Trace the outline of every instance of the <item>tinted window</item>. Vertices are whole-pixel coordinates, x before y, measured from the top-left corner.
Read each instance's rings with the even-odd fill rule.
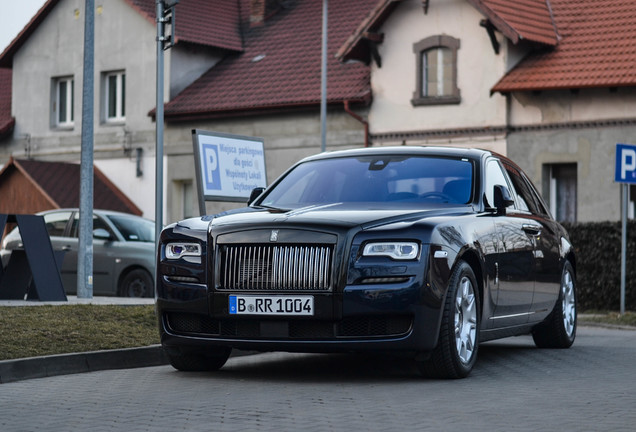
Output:
[[[155,225],[152,221],[138,217],[121,215],[108,215],[107,217],[120,232],[126,241],[151,242],[155,242]]]
[[[515,167],[505,164],[506,170],[517,192],[521,210],[529,211],[536,214],[546,214],[546,212],[543,208],[540,201],[533,188],[529,183],[529,182]]]
[[[395,203],[443,203],[466,204],[472,200],[472,188],[473,164],[466,159],[400,156],[367,156],[310,161],[297,166],[266,196],[260,204],[278,208],[290,209],[313,205],[320,205],[336,203],[365,203],[395,205]]]
[[[56,212],[43,215],[44,218],[46,229],[50,237],[51,236],[63,236],[67,224],[72,212],[68,211],[61,212]]]

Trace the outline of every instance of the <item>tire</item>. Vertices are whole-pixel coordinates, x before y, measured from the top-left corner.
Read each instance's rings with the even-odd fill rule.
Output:
[[[573,343],[576,337],[577,319],[576,290],[575,274],[572,265],[566,261],[562,275],[558,299],[552,311],[545,320],[534,328],[532,334],[535,345],[540,348],[569,348]]]
[[[476,362],[479,344],[479,329],[481,316],[478,286],[473,270],[465,261],[459,261],[451,276],[443,312],[438,343],[428,359],[423,361],[417,361],[418,367],[423,375],[432,378],[447,378],[456,379],[468,376]]]
[[[145,269],[134,269],[126,274],[122,280],[118,288],[118,295],[124,297],[154,297],[154,286],[152,277]]]
[[[167,356],[170,363],[177,370],[186,372],[209,371],[216,371],[222,368],[227,361],[231,353],[231,348],[219,348],[213,352],[206,353],[192,352],[174,352],[166,351]]]

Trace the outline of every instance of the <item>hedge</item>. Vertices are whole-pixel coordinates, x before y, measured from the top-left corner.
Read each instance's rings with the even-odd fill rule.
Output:
[[[621,250],[621,222],[596,222],[585,223],[563,224],[569,233],[571,241],[575,248],[576,260],[576,269],[579,310],[620,310]],[[629,221],[627,228],[626,283],[626,310],[636,310],[636,221]]]

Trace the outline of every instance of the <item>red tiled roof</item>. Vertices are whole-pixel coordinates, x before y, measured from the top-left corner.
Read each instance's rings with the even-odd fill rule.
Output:
[[[246,33],[243,53],[229,56],[212,68],[164,107],[166,120],[187,119],[239,112],[302,106],[314,106],[320,103],[322,2],[315,0],[287,1],[286,6],[260,26],[249,29]],[[348,100],[352,102],[368,101],[370,94],[369,68],[359,63],[345,64],[338,61],[334,55],[340,47],[367,15],[378,0],[330,0],[329,5],[328,74],[328,102]],[[242,8],[248,7],[249,1],[243,0]]]
[[[180,0],[175,9],[175,35],[176,43],[185,42],[221,48],[236,51],[242,51],[242,42],[240,24],[241,20],[239,4],[240,0]],[[125,0],[139,11],[155,26],[156,0]]]
[[[496,84],[491,91],[500,92],[603,87],[636,86],[636,1],[630,0],[550,0],[561,39],[555,49],[531,53]]]
[[[11,112],[12,90],[12,69],[0,68],[0,138],[1,138],[11,132],[15,123],[15,119],[12,116]]]
[[[180,41],[238,51],[242,50],[242,43],[240,27],[240,13],[239,0],[180,0],[176,7],[176,18],[175,35],[176,43]],[[0,55],[0,67],[11,67],[14,55],[59,2],[59,0],[48,0]],[[156,26],[156,0],[126,0],[133,8],[139,12],[151,23]]]
[[[51,162],[12,159],[8,165],[2,169],[2,173],[12,163],[29,178],[60,208],[79,207],[80,183],[80,165],[75,163]],[[94,167],[94,208],[118,211],[139,215],[143,212],[96,167]]]
[[[544,0],[467,0],[479,10],[486,15],[493,25],[515,44],[520,40],[526,40],[552,46],[557,44],[558,38],[548,1]]]

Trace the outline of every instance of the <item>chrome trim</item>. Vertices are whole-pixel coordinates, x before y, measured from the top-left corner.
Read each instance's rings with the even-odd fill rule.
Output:
[[[220,273],[218,280],[220,290],[244,290],[285,291],[296,290],[305,291],[309,290],[326,291],[331,291],[331,278],[333,245],[220,245],[221,263],[219,267]]]

